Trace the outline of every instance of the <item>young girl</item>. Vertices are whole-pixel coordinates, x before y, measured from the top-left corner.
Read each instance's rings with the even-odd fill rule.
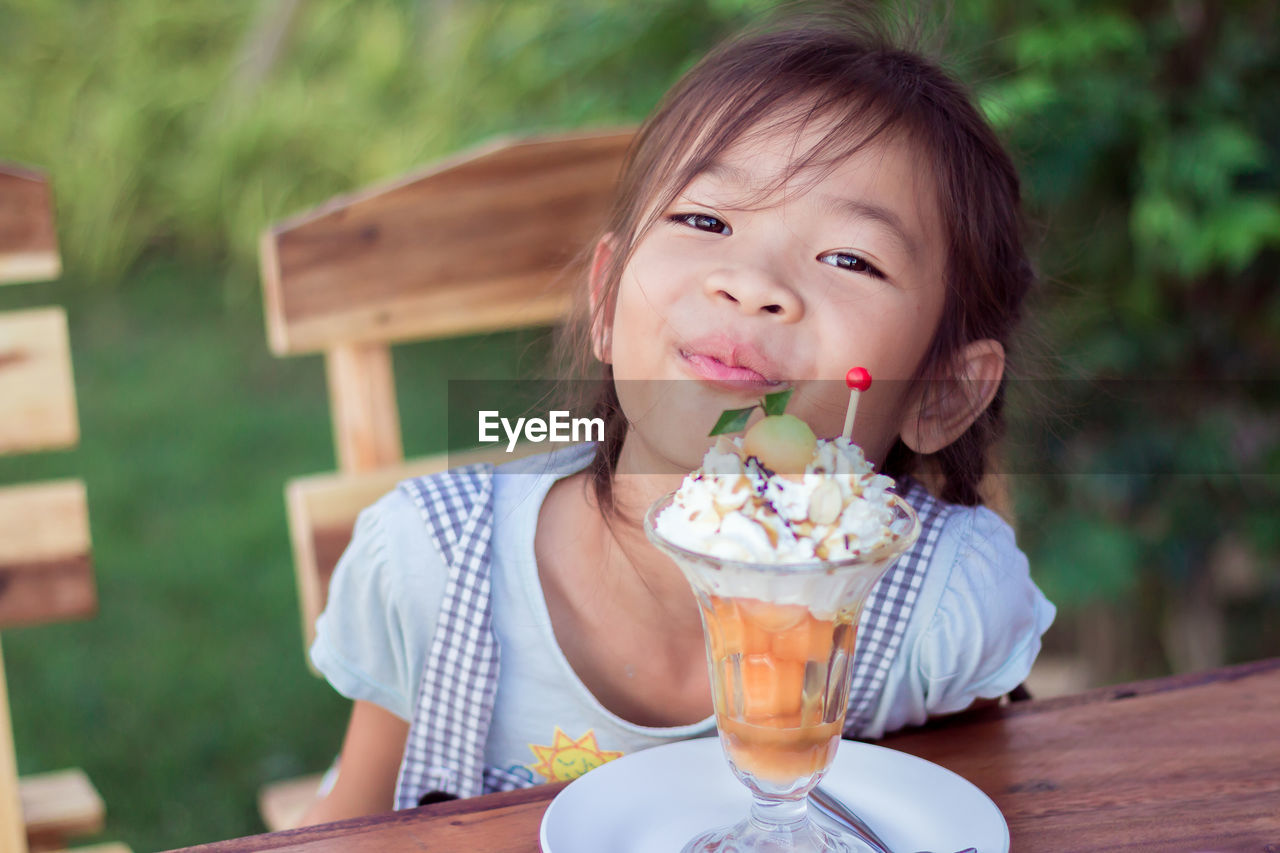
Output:
[[[1055,611],[1033,584],[1010,527],[978,503],[988,446],[999,430],[1006,349],[1033,275],[1022,246],[1018,176],[961,87],[929,61],[848,27],[801,26],[735,40],[710,55],[675,87],[639,132],[583,291],[582,345],[603,367],[595,413],[607,420],[605,440],[493,468],[465,469],[405,483],[363,513],[333,581],[311,658],[339,692],[355,700],[335,783],[304,819],[314,823],[456,796],[572,778],[630,751],[715,732],[702,632],[695,599],[676,566],[647,542],[640,521],[647,507],[699,464],[717,415],[786,386],[795,389],[788,411],[805,419],[820,437],[840,434],[848,392],[841,380],[849,366],[864,365],[877,380],[861,400],[853,437],[921,514],[925,533],[878,587],[861,618],[858,661],[845,734],[866,738],[1005,695],[1026,677]],[[934,497],[908,475],[929,465],[940,484]]]

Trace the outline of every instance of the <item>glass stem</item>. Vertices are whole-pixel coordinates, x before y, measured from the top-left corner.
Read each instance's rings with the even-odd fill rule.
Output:
[[[792,800],[773,799],[754,795],[751,810],[751,822],[760,829],[771,832],[792,832],[803,827],[807,821],[807,798],[803,797]]]

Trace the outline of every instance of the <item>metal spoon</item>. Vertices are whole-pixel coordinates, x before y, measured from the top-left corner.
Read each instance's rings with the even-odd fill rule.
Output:
[[[820,812],[851,830],[861,839],[873,847],[876,853],[894,853],[864,820],[845,804],[818,785],[810,793],[809,800]],[[977,853],[975,848],[969,847],[956,853]],[[929,853],[929,851],[918,851],[918,853]]]

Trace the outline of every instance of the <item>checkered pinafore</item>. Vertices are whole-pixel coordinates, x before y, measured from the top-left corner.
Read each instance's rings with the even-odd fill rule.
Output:
[[[426,659],[396,790],[396,809],[415,807],[430,793],[466,797],[529,783],[488,771],[484,763],[484,749],[496,699],[500,650],[492,626],[489,573],[494,468],[488,464],[469,466],[403,482],[399,485],[414,501],[449,572],[431,648]],[[875,587],[861,617],[845,735],[856,735],[871,717],[891,663],[899,647],[949,507],[931,497],[919,483],[905,478],[903,496],[919,514],[923,529],[917,542]]]

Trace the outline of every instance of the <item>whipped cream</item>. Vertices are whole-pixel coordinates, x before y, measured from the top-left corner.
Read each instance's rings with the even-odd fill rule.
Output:
[[[875,473],[860,447],[843,437],[820,440],[802,475],[778,475],[763,466],[756,457],[743,454],[741,438],[720,438],[704,457],[701,467],[685,477],[671,504],[656,517],[656,531],[669,542],[691,551],[725,559],[762,563],[790,563],[843,560],[871,552],[898,535],[893,528],[892,478]]]

